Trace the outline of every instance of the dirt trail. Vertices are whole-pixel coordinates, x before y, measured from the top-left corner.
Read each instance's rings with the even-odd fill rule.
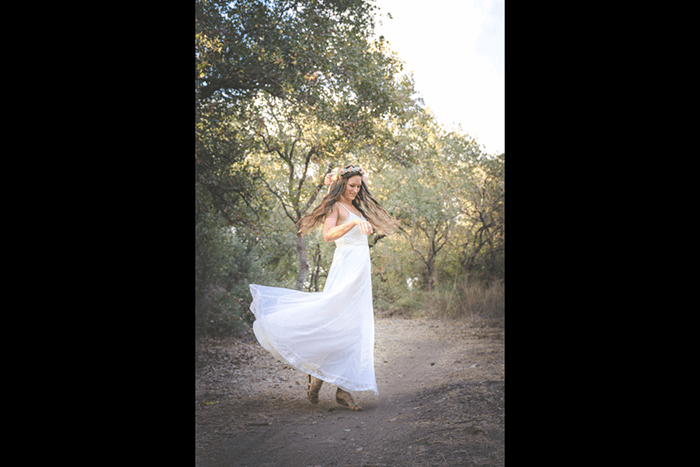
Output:
[[[362,412],[353,412],[335,402],[335,386],[323,384],[317,405],[312,405],[306,397],[303,373],[276,360],[254,340],[208,340],[200,346],[196,376],[196,465],[203,467],[234,466],[262,467],[353,466],[500,466],[504,465],[504,357],[504,328],[459,321],[439,321],[423,319],[377,319],[375,335],[375,366],[379,395],[368,392],[354,393],[355,401],[363,407]]]

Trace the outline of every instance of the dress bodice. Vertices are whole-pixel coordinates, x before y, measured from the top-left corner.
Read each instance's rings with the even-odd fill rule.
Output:
[[[362,233],[359,226],[355,226],[348,232],[344,236],[339,239],[335,240],[336,246],[344,245],[349,244],[368,244],[367,236]],[[352,220],[352,216],[365,220],[363,216],[358,216],[350,211],[344,206],[340,203],[337,203],[341,206],[347,211],[349,215],[347,219],[340,225],[342,225]]]

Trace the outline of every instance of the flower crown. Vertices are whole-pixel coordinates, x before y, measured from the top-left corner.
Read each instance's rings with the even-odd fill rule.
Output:
[[[341,177],[351,174],[355,173],[361,175],[366,182],[367,180],[367,175],[364,169],[358,166],[351,165],[347,168],[338,168],[334,169],[331,173],[327,174],[324,180],[324,184],[327,186],[331,184],[337,180]]]

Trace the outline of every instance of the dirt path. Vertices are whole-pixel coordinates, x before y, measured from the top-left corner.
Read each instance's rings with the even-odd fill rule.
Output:
[[[355,400],[365,410],[355,413],[335,403],[335,386],[323,384],[318,405],[309,404],[304,387],[304,374],[275,360],[254,340],[209,340],[200,347],[196,377],[196,465],[203,467],[226,466],[270,467],[361,466],[504,466],[504,382],[505,370],[504,329],[465,322],[439,321],[422,318],[413,320],[377,319],[375,337],[375,366],[379,395],[368,392],[354,393]]]

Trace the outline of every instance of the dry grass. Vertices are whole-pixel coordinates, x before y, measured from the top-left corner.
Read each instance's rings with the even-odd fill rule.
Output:
[[[426,292],[423,298],[423,308],[440,317],[459,318],[465,318],[475,321],[486,321],[493,325],[504,325],[505,317],[505,286],[503,281],[499,280],[488,284],[477,282],[466,282],[461,284],[456,281],[447,287],[440,287],[432,292]]]

